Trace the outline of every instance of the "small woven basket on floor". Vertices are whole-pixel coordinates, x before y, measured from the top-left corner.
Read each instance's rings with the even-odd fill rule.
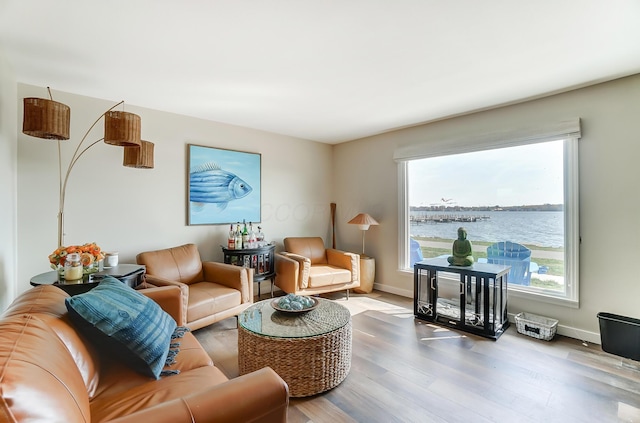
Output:
[[[558,320],[553,319],[528,313],[523,312],[516,315],[515,318],[517,329],[519,333],[535,338],[550,341],[555,335],[557,330]]]

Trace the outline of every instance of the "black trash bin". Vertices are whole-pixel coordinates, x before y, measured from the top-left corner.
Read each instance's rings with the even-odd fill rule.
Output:
[[[597,313],[599,323],[602,349],[606,352],[634,360],[640,361],[640,319],[637,319],[604,312]]]

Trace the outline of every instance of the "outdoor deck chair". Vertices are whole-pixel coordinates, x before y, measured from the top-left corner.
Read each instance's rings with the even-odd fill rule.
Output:
[[[411,238],[410,241],[410,267],[413,268],[416,262],[424,260],[420,244],[415,239]]]
[[[520,244],[507,241],[494,243],[487,248],[487,263],[506,265],[511,266],[508,277],[508,283],[526,286],[530,286],[531,274],[530,270],[531,254],[531,250]]]

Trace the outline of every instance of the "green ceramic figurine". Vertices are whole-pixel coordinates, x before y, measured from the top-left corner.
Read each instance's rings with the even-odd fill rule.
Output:
[[[466,239],[467,235],[466,229],[463,227],[458,228],[458,238],[454,241],[452,249],[452,254],[454,255],[448,257],[448,261],[451,265],[462,266],[470,266],[473,264],[474,260],[472,253],[472,245],[470,241]]]

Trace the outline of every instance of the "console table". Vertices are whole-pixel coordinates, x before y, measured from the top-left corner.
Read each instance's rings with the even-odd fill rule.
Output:
[[[468,267],[450,265],[445,258],[434,258],[417,262],[414,266],[414,314],[416,318],[437,323],[496,340],[509,325],[507,313],[507,279],[510,266],[482,263],[476,263]]]
[[[224,257],[224,263],[241,266],[254,269],[254,273],[253,282],[258,282],[258,297],[260,297],[260,282],[270,279],[273,284],[275,277],[274,255],[275,245],[271,244],[263,247],[254,248],[236,249],[231,250],[221,245]]]

